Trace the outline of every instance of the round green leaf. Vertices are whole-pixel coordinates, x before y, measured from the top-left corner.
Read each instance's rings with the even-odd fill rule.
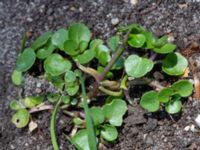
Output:
[[[165,88],[161,90],[158,94],[158,100],[161,102],[165,103],[169,101],[170,100],[170,96],[173,94],[173,90],[170,88]]]
[[[26,126],[28,124],[29,120],[29,112],[25,109],[21,109],[17,111],[12,117],[12,123],[14,123],[17,128],[22,128]]]
[[[57,54],[53,54],[48,57],[47,58],[44,62],[44,67],[45,71],[53,76],[57,76],[63,74],[65,72],[70,70],[72,66],[71,62],[63,58],[61,55]]]
[[[168,43],[163,46],[159,48],[155,48],[153,49],[156,53],[165,54],[173,52],[176,48],[176,45],[169,43]]]
[[[88,28],[88,27],[81,23],[76,23],[72,24],[69,28],[69,39],[74,41],[79,44],[80,42],[84,41],[89,42],[91,37],[91,34],[89,29]]]
[[[170,114],[175,114],[179,112],[180,112],[181,108],[182,108],[182,104],[181,100],[178,99],[173,101],[172,99],[172,101],[167,103],[165,106],[165,110]]]
[[[65,74],[65,81],[66,83],[75,82],[76,80],[76,74],[72,71],[67,71]]]
[[[90,49],[95,50],[98,46],[103,44],[103,41],[100,39],[95,39],[91,41],[89,47]]]
[[[103,112],[106,119],[108,119],[109,123],[112,125],[117,126],[121,126],[122,124],[122,120],[123,122],[122,118],[125,113],[126,113],[127,109],[127,105],[125,101],[121,99],[113,99],[112,102],[105,105],[104,105],[102,109],[103,109]]]
[[[106,65],[111,59],[110,52],[108,48],[104,45],[99,45],[96,49],[96,57],[102,65]]]
[[[172,53],[168,54],[164,60],[163,59],[163,63],[162,70],[169,75],[176,76],[182,75],[187,67],[188,66],[188,62],[185,57],[184,57],[179,53],[175,52],[177,53]]]
[[[24,104],[27,108],[31,108],[42,103],[44,99],[44,97],[42,96],[29,96],[24,99]]]
[[[174,91],[176,93],[183,97],[187,97],[191,95],[193,91],[193,87],[192,83],[187,80],[180,80],[182,81],[178,81],[174,83],[171,87]]]
[[[16,70],[23,72],[24,72],[31,68],[35,61],[36,57],[34,50],[30,48],[28,48],[24,50],[20,55],[17,60],[16,65]]]
[[[115,52],[116,51],[120,41],[120,37],[118,36],[114,36],[112,37],[108,40],[108,44],[109,48],[113,51],[111,52]]]
[[[146,48],[149,49],[153,49],[154,47],[153,43],[154,43],[156,39],[155,38],[151,32],[145,31],[141,33],[146,37]]]
[[[125,70],[128,75],[132,77],[138,78],[143,76],[149,72],[153,68],[154,64],[151,60],[137,56],[138,55],[130,55],[125,61]]]
[[[56,47],[50,42],[52,41],[48,42],[47,46],[44,47],[38,50],[36,54],[37,58],[42,59],[44,59],[51,55],[53,51],[54,51]]]
[[[77,84],[73,85],[75,86],[68,86],[66,85],[65,89],[69,96],[73,96],[77,93],[79,89],[79,85]]]
[[[101,108],[99,107],[94,107],[90,108],[90,113],[92,118],[94,122],[95,127],[96,126],[99,125],[104,122],[104,115]]]
[[[153,45],[155,47],[161,47],[165,45],[166,43],[167,45],[168,40],[167,42],[168,36],[166,35],[162,36],[161,38],[157,39],[154,40]]]
[[[115,63],[114,64],[112,68],[110,69],[113,70],[119,70],[123,68],[124,66],[124,61],[125,61],[124,57],[119,57]]]
[[[9,105],[12,110],[17,110],[25,108],[25,106],[19,101],[14,100],[10,102],[10,105]]]
[[[81,52],[82,52],[87,49],[88,45],[88,42],[84,41],[81,41],[79,45],[79,48]]]
[[[64,52],[65,50],[66,54],[71,55],[73,56],[78,54],[80,52],[76,49],[78,49],[78,43],[76,43],[76,42],[71,40],[67,40],[64,44]]]
[[[90,150],[88,140],[87,130],[85,129],[83,129],[79,131],[74,135],[76,136],[73,136],[71,140],[74,145],[75,145],[78,150]]]
[[[158,99],[158,94],[154,91],[151,91],[147,92],[141,97],[140,104],[142,107],[150,112],[154,112],[159,110],[160,103]]]
[[[142,34],[131,34],[130,37],[129,41],[128,39],[128,44],[133,47],[138,48],[142,47],[144,44],[146,40],[146,37]]]
[[[64,79],[63,81],[62,77],[58,76],[51,76],[50,74],[46,73],[45,72],[45,77],[48,81],[52,83],[55,88],[60,89],[62,90],[64,85]]]
[[[73,123],[76,125],[82,125],[84,122],[85,121],[78,117],[74,118],[73,119]]]
[[[79,55],[74,57],[74,60],[79,62],[81,64],[85,64],[89,62],[94,58],[96,53],[95,52],[95,51],[91,49],[90,51],[90,49],[83,52],[83,53]]]
[[[52,34],[52,33],[53,32],[49,31],[44,33],[34,41],[31,47],[34,51],[35,50],[45,45],[50,38],[51,38]]]
[[[64,44],[66,40],[67,42],[68,38],[68,31],[67,30],[62,28],[62,29],[57,30],[53,35],[51,41],[52,39],[52,44],[56,46],[60,49],[63,50],[64,48]]]
[[[60,96],[58,93],[49,93],[47,96],[47,100],[52,103],[53,103],[57,102]]]
[[[104,125],[103,128],[100,133],[103,138],[108,141],[113,141],[117,139],[118,135],[118,133],[116,127],[109,125]]]
[[[21,85],[23,79],[22,74],[22,72],[15,70],[14,70],[11,77],[12,81],[15,85]]]
[[[70,96],[62,96],[62,100],[64,104],[69,104],[70,102]]]

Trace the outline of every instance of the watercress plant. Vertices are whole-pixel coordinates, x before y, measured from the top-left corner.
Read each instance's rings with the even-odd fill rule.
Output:
[[[139,103],[145,109],[150,112],[154,112],[164,108],[170,114],[178,113],[181,109],[182,105],[182,99],[191,95],[193,90],[192,83],[185,79],[180,80],[174,83],[169,83],[166,87],[162,83],[154,80],[150,73],[156,70],[166,75],[180,77],[187,68],[188,64],[187,59],[179,53],[175,52],[176,46],[168,41],[166,35],[160,37],[156,37],[150,32],[138,24],[133,24],[120,28],[118,33],[109,39],[107,43],[100,39],[92,39],[92,35],[88,27],[81,23],[74,23],[67,28],[62,28],[54,32],[46,32],[36,39],[29,48],[25,48],[24,44],[17,60],[15,69],[12,75],[12,80],[15,85],[23,85],[23,74],[31,69],[35,63],[42,63],[43,67],[42,77],[48,81],[57,89],[57,93],[43,93],[44,95],[29,96],[18,100],[13,100],[10,104],[10,108],[16,111],[12,118],[12,122],[19,128],[25,127],[31,119],[32,109],[48,103],[55,104],[51,119],[50,128],[52,143],[55,150],[59,149],[55,131],[56,126],[56,117],[59,110],[73,118],[75,132],[67,139],[79,150],[93,150],[98,149],[99,142],[104,145],[105,141],[111,142],[117,140],[118,134],[118,127],[122,126],[123,122],[123,117],[126,113],[127,109],[127,104],[126,99],[131,105],[132,101],[127,94],[132,81],[140,80],[141,82],[153,87],[153,89],[143,94]],[[91,102],[94,100],[106,101],[93,107]],[[81,113],[69,112],[69,108],[74,108]],[[129,48],[130,55],[123,55],[123,52]],[[91,82],[86,82],[87,78]],[[121,71],[121,75],[117,74]],[[94,80],[89,79],[94,78]]]

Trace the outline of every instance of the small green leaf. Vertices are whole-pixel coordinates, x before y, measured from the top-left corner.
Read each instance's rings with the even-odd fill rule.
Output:
[[[47,100],[52,103],[53,103],[57,102],[60,96],[58,93],[49,93],[47,96]]]
[[[68,83],[75,82],[76,80],[76,74],[72,71],[67,71],[65,74],[65,82]]]
[[[165,110],[170,114],[175,114],[179,112],[180,112],[181,108],[182,108],[182,104],[181,100],[177,99],[178,100],[173,100],[169,102],[165,105]]]
[[[165,45],[165,43],[166,45],[168,41],[167,40],[168,36],[166,35],[162,36],[161,38],[154,40],[153,44],[155,48],[156,47],[161,47]]]
[[[9,105],[12,110],[17,110],[25,108],[25,107],[20,101],[14,100],[10,102],[10,105]]]
[[[22,72],[15,70],[14,70],[11,77],[12,81],[15,85],[21,85],[21,84],[23,80]]]
[[[120,37],[118,36],[114,36],[112,37],[108,40],[108,44],[109,48],[113,51],[111,52],[115,52],[116,51],[120,41]]]
[[[128,40],[128,44],[133,47],[135,48],[139,48],[143,46],[146,40],[146,37],[142,34],[130,34],[130,39]]]
[[[88,140],[87,130],[85,129],[81,129],[83,130],[78,131],[72,138],[71,140],[74,145],[75,145],[78,150],[90,150]]]
[[[119,31],[122,32],[128,32],[126,31],[131,30],[131,33],[139,33],[145,31],[145,30],[141,25],[134,23],[126,26],[124,26],[119,28]]]
[[[103,41],[100,39],[95,39],[91,41],[89,47],[90,49],[95,50],[98,46],[103,44]]]
[[[104,67],[100,66],[98,66],[97,71],[98,73],[102,73],[104,71]],[[106,76],[108,78],[112,78],[113,77],[113,73],[110,71],[109,71]]]
[[[151,91],[147,92],[141,97],[140,104],[142,107],[150,112],[154,112],[159,110],[160,103],[158,99],[158,94],[154,91]]]
[[[64,104],[69,104],[70,102],[70,96],[66,95],[68,96],[62,96],[62,100]]]
[[[66,40],[67,42],[68,38],[68,31],[67,30],[62,28],[62,29],[57,30],[53,35],[51,41],[52,39],[52,44],[56,46],[60,49],[63,50],[64,48],[64,44]]]
[[[138,78],[143,76],[149,72],[153,68],[154,64],[152,61],[146,58],[143,58],[136,55],[130,55],[125,61],[125,70],[128,75],[132,77]]]
[[[42,96],[29,96],[24,99],[24,104],[27,108],[31,108],[42,103],[44,99],[44,97]]]
[[[49,41],[46,46],[38,50],[36,54],[37,58],[41,59],[45,59],[46,58],[50,55],[51,55],[53,51],[54,51],[56,47],[50,42],[52,41]]]
[[[163,59],[163,63],[162,70],[169,75],[176,76],[182,75],[187,67],[188,66],[188,62],[186,58],[181,55],[182,54],[175,52],[177,53],[172,53],[168,54],[164,60]]]
[[[67,86],[67,83],[65,89],[69,96],[73,96],[77,93],[79,89],[79,86],[80,85],[76,84],[73,86]]]
[[[47,58],[44,62],[44,67],[45,71],[53,76],[57,76],[63,74],[65,72],[70,70],[72,66],[71,62],[63,58],[61,55],[57,54],[53,54],[48,57]]]
[[[121,99],[113,99],[112,102],[105,105],[104,105],[102,109],[103,109],[103,112],[106,119],[108,119],[109,123],[112,125],[117,126],[121,126],[122,124],[122,120],[123,122],[122,118],[125,113],[126,113],[127,109],[127,105],[125,101]]]
[[[76,125],[81,125],[86,122],[83,121],[85,120],[80,119],[82,118],[77,117],[75,118],[73,118],[73,123]]]
[[[22,128],[26,126],[28,124],[30,116],[29,117],[29,112],[25,109],[19,109],[12,117],[12,123],[14,123],[17,128]]]
[[[155,48],[153,49],[156,53],[165,54],[173,52],[176,48],[176,45],[175,45],[171,43],[168,43],[163,46],[159,48]]]
[[[69,28],[69,39],[74,41],[79,44],[79,43],[83,41],[88,42],[90,41],[91,36],[90,29],[89,31],[88,27],[81,23],[76,23],[72,24]]]
[[[116,140],[118,136],[118,132],[116,128],[116,127],[109,125],[104,125],[103,128],[100,133],[103,138],[108,141],[112,141]]]
[[[83,52],[83,53],[79,55],[74,57],[74,60],[79,62],[81,64],[86,64],[92,60],[95,56],[95,54],[96,54],[94,50],[91,49],[90,51],[90,49]]]
[[[182,81],[178,81],[174,83],[171,87],[174,91],[176,93],[183,97],[187,97],[191,95],[193,91],[193,87],[192,83],[187,80],[180,80]]]
[[[50,38],[51,38],[52,34],[52,33],[53,32],[49,31],[44,33],[36,39],[33,43],[31,47],[34,51],[35,50],[45,45]]]
[[[64,50],[66,54],[73,56],[78,54],[80,52],[76,49],[78,49],[78,43],[72,40],[67,40],[64,44]]]
[[[104,115],[101,108],[99,107],[94,107],[90,108],[90,113],[93,120],[95,126],[102,124],[104,121]]]
[[[99,45],[96,49],[96,57],[102,65],[106,65],[111,59],[110,53],[108,48],[104,45]]]
[[[26,48],[19,56],[16,63],[16,70],[23,72],[24,72],[31,68],[35,61],[36,57],[34,50],[30,48]]]
[[[64,85],[64,80],[59,76],[51,76],[50,74],[46,73],[45,72],[45,77],[48,81],[52,83],[55,88],[60,89],[62,90]]]
[[[82,52],[87,49],[88,45],[88,42],[84,41],[82,41],[81,43],[80,41],[79,48],[81,52]]]
[[[115,63],[114,64],[112,68],[110,69],[113,70],[118,70],[123,69],[125,60],[124,57],[119,57]]]
[[[165,88],[161,90],[158,94],[158,100],[161,102],[165,103],[169,101],[170,100],[170,96],[173,95],[173,90],[170,88]]]
[[[151,32],[145,31],[141,33],[146,37],[146,48],[149,49],[153,49],[154,47],[153,43],[154,43],[156,39],[155,38]]]

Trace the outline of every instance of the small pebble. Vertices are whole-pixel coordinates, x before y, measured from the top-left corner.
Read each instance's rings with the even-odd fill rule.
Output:
[[[184,131],[189,131],[190,130],[190,126],[186,126],[184,129]]]
[[[199,128],[200,128],[200,114],[198,114],[198,115],[195,119],[195,121]]]
[[[113,18],[111,21],[111,22],[113,25],[117,25],[119,23],[119,19],[117,18]]]
[[[190,129],[192,132],[196,132],[197,131],[194,125],[192,125],[191,124]]]
[[[130,0],[130,3],[133,5],[137,5],[138,4],[138,0]]]

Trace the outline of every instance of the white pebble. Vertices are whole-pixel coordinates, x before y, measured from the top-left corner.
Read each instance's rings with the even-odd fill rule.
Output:
[[[196,132],[196,129],[194,125],[192,125],[191,124],[190,129],[192,132]]]
[[[130,3],[133,5],[137,5],[138,1],[139,0],[130,0]]]
[[[119,23],[119,19],[117,18],[113,18],[111,21],[111,22],[113,25],[117,25]]]
[[[200,128],[200,115],[198,113],[198,115],[195,120],[195,121],[199,128]]]
[[[184,131],[189,131],[190,130],[190,126],[186,126],[184,129]]]

